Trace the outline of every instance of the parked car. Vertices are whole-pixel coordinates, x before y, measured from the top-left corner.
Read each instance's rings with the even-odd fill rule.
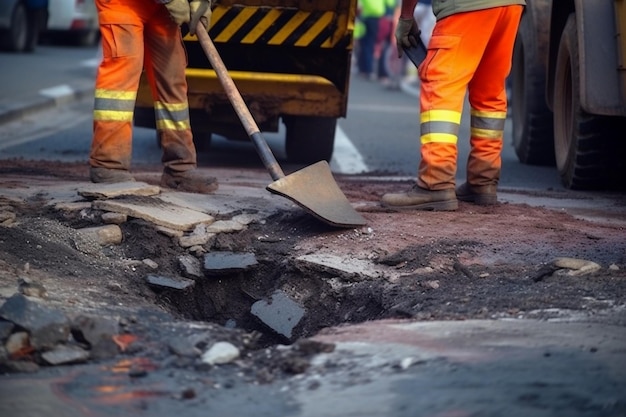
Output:
[[[34,50],[39,40],[40,31],[45,29],[48,11],[48,0],[2,0],[0,3],[0,48],[17,52],[30,52]]]
[[[88,46],[96,45],[98,43],[100,36],[97,11],[94,0],[49,0],[49,14],[45,36],[52,40],[59,40],[73,45]]]

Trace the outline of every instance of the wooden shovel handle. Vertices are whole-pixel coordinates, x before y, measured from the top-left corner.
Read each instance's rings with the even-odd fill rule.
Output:
[[[228,72],[215,46],[209,36],[204,26],[199,22],[196,29],[196,34],[201,46],[213,68],[243,126],[254,145],[266,168],[274,181],[284,177],[285,175],[260,131],[234,82]]]

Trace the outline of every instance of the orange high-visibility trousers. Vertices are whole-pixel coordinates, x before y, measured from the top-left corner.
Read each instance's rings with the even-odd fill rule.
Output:
[[[190,127],[185,72],[187,57],[179,27],[172,21],[165,6],[152,0],[96,0],[102,41],[103,58],[97,72],[94,109],[93,136],[90,158],[90,166],[129,170],[131,161],[132,141],[132,121],[139,80],[144,67],[151,88],[155,106],[156,125],[163,152],[162,161],[167,168],[174,171],[186,171],[196,167],[196,154]]]
[[[467,168],[467,180],[469,184],[477,186],[497,184],[500,176],[504,126],[507,110],[505,80],[510,72],[513,48],[523,6],[515,5],[455,14],[444,18],[436,23],[428,48],[427,56],[418,71],[421,82],[420,94],[420,126],[421,160],[419,165],[417,183],[422,188],[436,190],[454,188],[457,163],[457,142],[465,95],[469,90],[469,101],[471,108],[471,124],[470,151]]]

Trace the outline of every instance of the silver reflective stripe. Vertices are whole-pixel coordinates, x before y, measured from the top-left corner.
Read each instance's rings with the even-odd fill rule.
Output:
[[[135,104],[135,100],[124,99],[106,98],[100,98],[96,97],[94,102],[94,106],[95,110],[117,111],[132,112],[134,109]]]
[[[420,126],[420,131],[421,135],[425,135],[435,133],[440,133],[453,135],[458,136],[459,130],[459,124],[451,122],[437,121],[431,121],[427,122],[422,122]]]

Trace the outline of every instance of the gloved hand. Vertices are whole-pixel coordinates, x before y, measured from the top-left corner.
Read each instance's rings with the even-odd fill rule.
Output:
[[[420,35],[420,31],[417,24],[413,18],[399,18],[396,28],[395,34],[396,38],[396,43],[399,59],[404,55],[403,47],[410,48],[418,45],[418,40]]]
[[[191,12],[190,33],[191,35],[195,35],[196,29],[198,22],[201,22],[208,31],[212,13],[211,6],[211,0],[191,0],[189,4]]]
[[[179,26],[190,21],[190,6],[188,0],[172,0],[164,4],[170,14],[173,21]]]

